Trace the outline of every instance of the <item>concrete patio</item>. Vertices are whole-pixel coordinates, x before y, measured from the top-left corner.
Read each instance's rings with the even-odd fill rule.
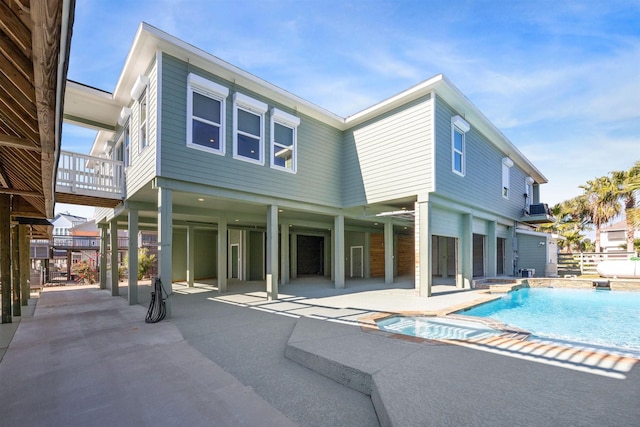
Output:
[[[1,398],[3,402],[3,423],[29,425],[211,425],[398,426],[455,425],[459,426],[566,425],[632,426],[639,418],[640,375],[634,358],[509,341],[461,343],[406,339],[366,328],[360,322],[382,313],[438,311],[486,297],[481,291],[459,291],[450,287],[436,287],[435,298],[418,298],[408,282],[388,287],[374,281],[348,282],[345,290],[334,290],[330,281],[304,280],[281,288],[279,301],[267,301],[260,283],[230,283],[228,293],[218,293],[214,283],[200,283],[192,288],[174,283],[173,318],[156,324],[143,323],[150,293],[147,286],[140,286],[141,305],[128,306],[125,286],[120,289],[125,298],[111,297],[110,292],[91,287],[65,287],[44,289],[33,315],[20,317],[18,326],[1,324],[0,337],[11,328],[16,331],[0,364]]]

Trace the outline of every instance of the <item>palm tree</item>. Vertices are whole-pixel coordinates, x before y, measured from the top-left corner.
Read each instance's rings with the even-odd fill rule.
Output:
[[[626,234],[627,252],[634,252],[634,238],[635,230],[640,227],[640,211],[636,206],[636,194],[640,189],[640,161],[638,161],[627,171],[617,171],[611,172],[613,182],[617,190],[617,194],[623,201],[627,226]]]
[[[584,194],[590,214],[590,221],[595,227],[595,248],[596,252],[600,252],[600,228],[620,213],[621,208],[619,203],[618,190],[612,178],[605,176],[588,181],[585,185],[579,187],[584,189]]]
[[[585,196],[581,195],[557,204],[550,209],[553,217],[555,220],[553,223],[540,225],[538,231],[558,234],[565,238],[558,243],[560,248],[570,253],[574,249],[582,251],[582,243],[585,236],[583,232],[588,229],[590,216],[590,211],[587,205]]]

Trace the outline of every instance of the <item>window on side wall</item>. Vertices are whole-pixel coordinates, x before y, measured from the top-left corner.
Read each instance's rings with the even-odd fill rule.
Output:
[[[466,148],[465,134],[469,131],[470,125],[461,116],[457,115],[451,119],[452,135],[452,171],[459,175],[464,176],[466,172],[465,168],[466,158],[465,152]]]
[[[233,158],[260,164],[264,164],[264,138],[263,134],[264,130],[264,115],[267,110],[267,104],[261,102],[240,93],[234,93],[234,100],[233,119],[234,125]]]
[[[502,159],[502,197],[509,200],[510,192],[510,170],[514,164],[512,160],[507,157]]]
[[[142,93],[139,99],[139,141],[140,151],[147,147],[148,143],[148,104],[147,89],[145,88]]]
[[[295,173],[297,170],[297,128],[300,122],[299,118],[275,108],[271,110],[271,167],[275,169],[280,169],[289,172]]]
[[[194,74],[189,74],[188,79],[187,108],[187,146],[223,155],[225,154],[225,121],[226,99],[229,90],[225,87]]]
[[[142,151],[148,144],[148,119],[149,115],[148,106],[148,96],[149,78],[143,75],[139,75],[131,90],[131,99],[138,102],[137,133],[139,151]],[[124,110],[121,113],[121,119],[123,116]]]

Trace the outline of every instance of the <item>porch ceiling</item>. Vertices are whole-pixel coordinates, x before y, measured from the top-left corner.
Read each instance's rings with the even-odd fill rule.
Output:
[[[54,193],[56,166],[60,148],[61,113],[63,102],[63,89],[67,71],[71,34],[76,0],[13,1],[9,0],[0,0],[0,193],[13,195],[11,216],[43,218],[52,218],[54,213]]]
[[[173,219],[176,224],[192,225],[204,227],[214,226],[221,217],[225,217],[229,227],[264,227],[266,222],[267,204],[262,201],[251,200],[250,195],[246,200],[217,197],[190,192],[172,191]],[[390,221],[400,227],[413,227],[413,221],[401,216],[376,216],[377,213],[395,211],[413,205],[412,201],[403,199],[390,204],[379,204],[366,207],[358,206],[342,210],[319,206],[315,210],[313,204],[289,202],[279,206],[279,222],[286,221],[291,223],[293,227],[312,229],[329,229],[333,227],[335,215],[342,212],[345,216],[345,226],[383,230],[385,221]],[[128,199],[118,220],[124,228],[127,221],[127,208],[138,209],[140,226],[146,225],[155,227],[157,220],[157,191],[149,184]]]

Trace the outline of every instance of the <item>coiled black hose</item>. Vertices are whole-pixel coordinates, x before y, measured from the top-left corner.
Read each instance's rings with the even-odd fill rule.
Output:
[[[153,279],[150,305],[147,312],[145,320],[146,323],[156,323],[164,319],[166,315],[166,298],[163,296],[169,297],[165,292],[159,277],[154,277]]]

